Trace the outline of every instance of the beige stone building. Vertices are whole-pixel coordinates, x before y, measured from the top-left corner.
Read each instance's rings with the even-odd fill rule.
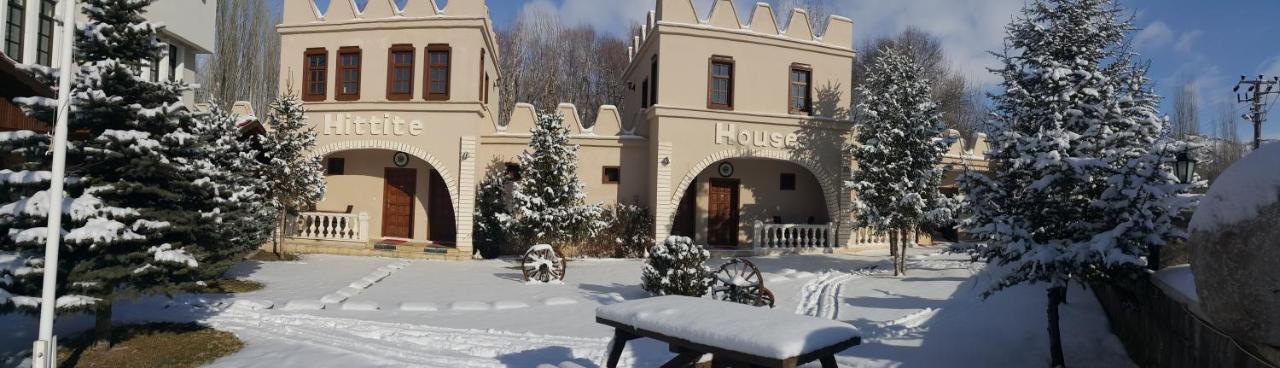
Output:
[[[706,19],[700,19],[691,0],[659,0],[634,37],[625,76],[629,89],[622,106],[601,106],[596,121],[582,121],[574,105],[559,105],[579,149],[579,174],[592,203],[639,203],[654,212],[657,238],[677,233],[729,252],[830,252],[882,245],[884,239],[851,227],[847,213],[852,194],[842,184],[854,163],[844,153],[854,128],[848,117],[853,50],[853,21],[832,15],[825,30],[810,30],[806,12],[795,9],[784,22],[765,4],[757,5],[750,17],[739,17],[730,0],[717,0]],[[291,231],[293,251],[459,258],[471,255],[472,216],[477,182],[485,170],[506,169],[526,147],[536,114],[533,106],[518,103],[509,122],[497,121],[498,52],[493,27],[483,0],[451,0],[443,10],[430,0],[409,0],[402,10],[389,0],[370,0],[362,12],[349,0],[333,0],[324,12],[305,0],[286,0],[281,32],[281,85],[303,95],[310,120],[321,138],[314,154],[326,159],[328,192],[314,212],[305,213]],[[947,156],[947,162],[980,167],[984,143],[971,148],[959,143]]]

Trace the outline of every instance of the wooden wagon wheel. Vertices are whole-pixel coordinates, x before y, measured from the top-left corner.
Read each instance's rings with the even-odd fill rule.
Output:
[[[756,306],[768,306],[773,307],[775,298],[771,291],[764,287],[764,283],[762,275],[758,268],[748,260],[738,258],[730,261],[721,266],[719,270],[712,275],[712,297],[720,300]]]
[[[544,283],[550,282],[553,280],[563,280],[566,269],[566,264],[564,259],[558,255],[550,245],[546,244],[540,244],[532,247],[527,251],[522,259],[522,269],[525,281],[536,281]]]

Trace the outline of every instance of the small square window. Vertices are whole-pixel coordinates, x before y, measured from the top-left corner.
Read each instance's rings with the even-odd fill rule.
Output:
[[[328,158],[327,160],[326,175],[344,175],[345,169],[345,160],[342,158]]]
[[[616,184],[620,182],[620,167],[603,167],[603,183],[608,184]]]
[[[507,180],[513,181],[517,181],[521,179],[521,169],[519,163],[513,163],[509,162],[505,164],[505,175]]]
[[[796,186],[796,177],[794,173],[782,173],[780,176],[780,190],[787,191],[794,191]]]

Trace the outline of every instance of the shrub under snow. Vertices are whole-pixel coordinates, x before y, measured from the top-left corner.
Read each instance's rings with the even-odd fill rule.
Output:
[[[656,295],[681,295],[697,297],[705,295],[710,285],[710,268],[704,264],[709,259],[710,253],[701,246],[696,244],[689,237],[670,236],[662,243],[655,245],[650,251],[642,273],[642,287],[647,291]]]

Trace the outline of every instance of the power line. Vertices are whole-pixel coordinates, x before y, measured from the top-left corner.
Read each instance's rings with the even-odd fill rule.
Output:
[[[1253,147],[1255,150],[1259,148],[1261,143],[1261,125],[1266,120],[1266,116],[1269,110],[1268,105],[1275,102],[1275,97],[1268,101],[1268,95],[1275,95],[1280,96],[1280,90],[1275,90],[1275,88],[1280,82],[1280,77],[1274,77],[1268,81],[1263,75],[1259,75],[1257,79],[1252,80],[1248,80],[1246,76],[1241,76],[1241,79],[1233,89],[1237,94],[1237,99],[1239,103],[1250,103],[1250,113],[1243,116],[1244,118],[1252,121],[1254,126],[1254,142]],[[1247,87],[1243,95],[1239,94],[1240,88],[1246,86]]]

